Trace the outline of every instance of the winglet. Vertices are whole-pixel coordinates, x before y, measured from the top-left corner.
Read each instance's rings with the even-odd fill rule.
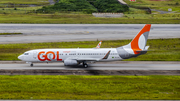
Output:
[[[96,48],[100,48],[102,41],[100,41],[96,47]]]
[[[109,50],[107,54],[105,55],[103,59],[107,59],[109,56],[111,51]]]

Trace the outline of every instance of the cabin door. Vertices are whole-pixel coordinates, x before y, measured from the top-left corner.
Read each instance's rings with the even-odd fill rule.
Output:
[[[34,51],[33,54],[33,58],[36,59],[37,57],[37,51]]]

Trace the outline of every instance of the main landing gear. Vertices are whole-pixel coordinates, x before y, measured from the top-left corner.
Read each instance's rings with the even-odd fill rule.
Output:
[[[83,67],[86,68],[88,67],[88,64],[84,62],[83,63]]]
[[[33,63],[31,63],[30,66],[33,67]]]

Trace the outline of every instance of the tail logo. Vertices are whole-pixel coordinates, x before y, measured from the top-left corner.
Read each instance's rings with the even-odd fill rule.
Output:
[[[140,51],[144,49],[147,41],[148,36],[151,26],[151,24],[146,24],[144,27],[138,34],[131,42],[131,47],[134,52],[134,54],[138,54],[141,53],[136,51]]]
[[[97,44],[96,48],[100,48],[102,41],[100,41],[98,45]]]

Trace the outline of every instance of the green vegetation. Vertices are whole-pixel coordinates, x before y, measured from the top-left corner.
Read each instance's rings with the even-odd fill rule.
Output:
[[[39,9],[43,7],[41,6],[38,6],[34,7],[26,7],[12,8],[4,8],[0,9],[0,14],[4,14],[5,15],[9,14],[15,17],[19,15],[32,14],[36,14],[37,13],[36,9]],[[32,15],[27,15],[30,16]]]
[[[43,12],[47,13],[50,13],[58,11],[82,11],[82,12],[91,14],[93,12],[97,12],[96,8],[95,8],[89,3],[85,0],[60,0],[59,3],[55,3],[57,4],[50,6],[45,7],[47,6],[45,6],[41,9],[40,9],[36,11],[41,12],[45,13]]]
[[[88,13],[89,14],[97,12],[111,12],[115,13],[120,12],[124,12],[129,10],[129,7],[127,5],[123,5],[119,4],[120,3],[116,0],[94,0],[94,2],[91,2],[91,4],[86,0],[60,0],[58,4],[57,2],[55,5],[45,7],[45,5],[42,9],[36,10],[39,12],[43,12],[50,13],[58,11],[80,11],[84,13]]]
[[[0,14],[0,23],[37,23],[62,24],[148,24],[146,23],[155,24],[180,24],[180,18],[179,20],[180,14],[167,14],[159,15],[141,14],[125,14],[125,16],[121,18],[97,18],[90,14],[83,14],[75,12],[76,13],[71,12],[70,11],[68,15],[68,10],[67,13],[63,13],[47,14],[35,14],[31,13],[26,15],[27,14]]]
[[[129,10],[129,7],[126,5],[122,5],[116,0],[96,0],[96,1],[91,3],[97,8],[99,12],[107,12],[118,13],[121,12],[119,13],[125,12]]]
[[[128,0],[123,0],[129,5],[133,5],[139,7],[151,7],[149,8],[154,9],[168,11],[169,7],[170,9],[171,7],[172,11],[180,12],[180,1],[178,0],[136,0],[136,2],[132,2]]]
[[[21,34],[23,33],[0,33],[0,35],[16,35]]]
[[[32,5],[34,1],[24,0],[23,1],[19,0],[10,0],[12,1],[7,0],[3,0],[1,1],[0,2],[0,14],[0,23],[40,23],[45,24],[43,23],[56,24],[144,24],[148,23],[155,24],[180,24],[180,14],[178,13],[162,14],[158,14],[158,12],[154,11],[153,10],[153,14],[146,14],[147,12],[143,10],[133,8],[129,8],[129,10],[123,8],[127,8],[125,7],[124,7],[117,2],[117,0],[89,0],[92,1],[96,1],[94,2],[88,2],[85,0],[60,0],[58,4],[57,2],[55,5],[46,6],[42,7],[43,6],[31,7],[23,7],[7,8],[7,5],[3,5],[3,3],[5,4],[8,2],[12,3],[13,2],[17,3],[18,4],[23,4],[20,2],[26,3],[30,1]],[[153,6],[157,5],[153,8],[159,9],[158,8],[157,4],[160,5],[159,7],[166,7],[168,8],[169,6],[178,8],[175,11],[173,7],[173,11],[179,12],[180,10],[176,5],[179,5],[179,4],[178,0],[159,1],[139,0],[136,1],[138,2],[131,2],[128,0],[126,0],[127,4],[139,6],[144,5],[148,7],[152,7],[147,5],[150,3],[149,5],[154,5],[151,3],[158,3]],[[110,11],[119,12],[123,11],[124,15],[123,17],[119,18],[97,18],[95,17],[90,13],[95,12],[112,12]],[[48,0],[39,0],[37,2],[45,2]],[[170,2],[175,5],[176,6],[171,5]]]
[[[0,5],[2,5],[7,6],[9,4],[10,7],[10,4],[29,4],[40,5],[49,4],[48,0],[0,0]],[[2,7],[3,7],[4,6],[2,6]]]
[[[59,42],[41,43],[33,43],[15,44],[0,44],[0,60],[18,60],[17,57],[21,54],[22,54],[26,51],[34,49],[53,48],[78,48],[76,47],[83,48],[93,48],[99,41],[81,41],[79,42]],[[176,38],[174,39],[149,39],[147,43],[148,46],[150,46],[149,50],[145,55],[141,55],[136,58],[127,59],[124,61],[180,61],[180,38]],[[110,41],[103,41],[103,43],[101,46],[101,48],[114,48],[122,46],[127,44],[132,40],[118,40],[112,41],[112,40]]]
[[[134,14],[132,15],[136,14],[140,14],[149,16],[151,14],[146,14],[148,13],[144,10],[132,8],[129,8],[129,11],[123,13],[126,15],[129,15],[132,14],[130,15]]]
[[[2,76],[1,74],[0,79],[1,77],[0,84],[0,99],[20,99],[25,99],[29,100],[38,99],[43,99],[45,100],[50,99],[55,100],[59,99],[64,100],[117,100],[174,100],[180,100],[180,86],[179,84],[180,80],[180,76],[44,76],[46,75],[40,76],[41,75],[35,76],[29,76],[25,75],[19,76]]]

